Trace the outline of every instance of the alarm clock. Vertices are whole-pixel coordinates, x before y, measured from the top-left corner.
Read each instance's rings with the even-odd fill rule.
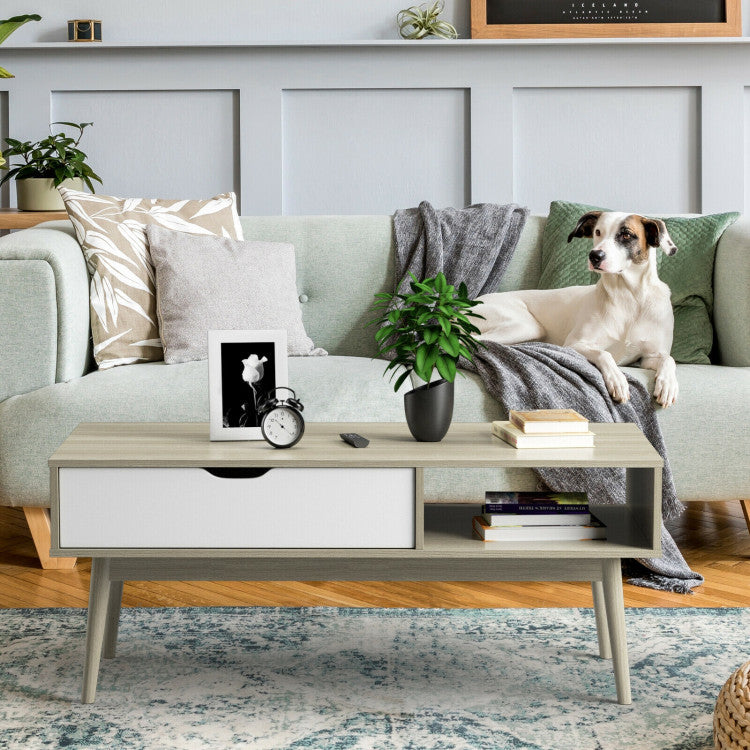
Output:
[[[275,448],[289,448],[295,445],[303,436],[305,427],[304,419],[301,413],[304,407],[291,388],[283,387],[277,387],[269,392],[258,407],[261,431],[264,439]],[[284,398],[277,398],[276,393],[281,390],[289,391],[292,395]]]

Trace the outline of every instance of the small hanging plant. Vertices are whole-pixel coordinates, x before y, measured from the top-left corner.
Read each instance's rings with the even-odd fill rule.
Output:
[[[428,36],[435,36],[446,39],[454,39],[458,37],[458,33],[452,24],[438,19],[439,14],[443,11],[444,7],[442,0],[436,0],[430,7],[426,4],[410,7],[400,11],[397,15],[397,20],[400,35],[405,39],[421,39]]]

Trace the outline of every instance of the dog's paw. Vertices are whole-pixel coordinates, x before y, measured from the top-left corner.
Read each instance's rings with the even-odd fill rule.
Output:
[[[655,380],[654,397],[663,408],[667,408],[676,402],[679,390],[678,382],[674,373],[666,373],[657,375]]]
[[[605,384],[614,401],[622,403],[627,402],[630,396],[630,387],[626,377],[618,368],[604,375]]]

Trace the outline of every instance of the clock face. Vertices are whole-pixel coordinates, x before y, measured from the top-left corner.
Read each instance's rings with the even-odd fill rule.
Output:
[[[301,415],[295,410],[284,406],[280,406],[273,409],[266,414],[262,421],[262,431],[265,439],[274,446],[280,448],[291,447],[301,438],[304,431],[304,421]]]

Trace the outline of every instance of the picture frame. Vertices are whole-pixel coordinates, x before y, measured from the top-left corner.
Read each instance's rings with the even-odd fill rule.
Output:
[[[274,388],[288,385],[287,335],[285,330],[210,330],[208,334],[210,441],[242,440],[263,440],[257,408],[262,398]]]
[[[475,39],[570,38],[691,37],[742,36],[741,0],[693,0],[675,5],[664,0],[586,0],[471,0],[471,37]],[[623,20],[610,21],[615,12]],[[643,21],[649,14],[658,22]],[[584,12],[587,18],[602,20],[580,21]],[[676,21],[666,20],[674,16]],[[630,14],[623,17],[622,12]]]

